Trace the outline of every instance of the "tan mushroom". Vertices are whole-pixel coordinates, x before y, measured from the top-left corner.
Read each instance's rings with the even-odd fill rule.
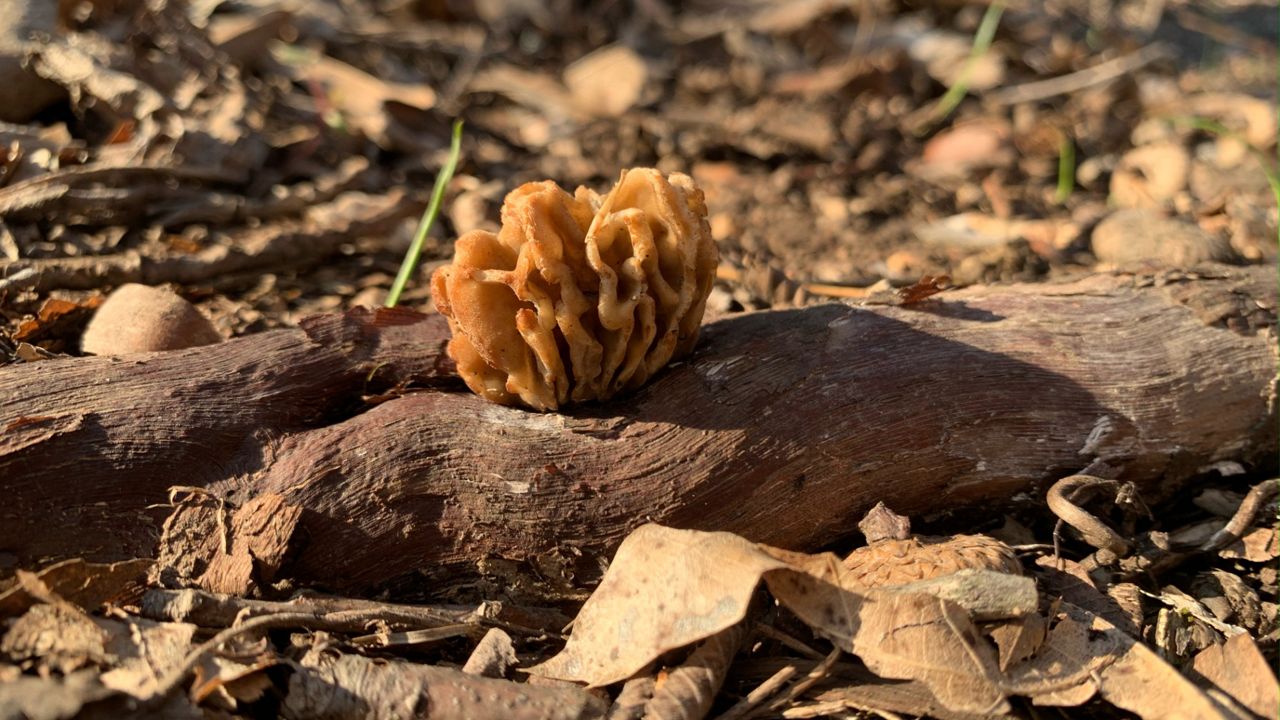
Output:
[[[909,520],[878,503],[859,524],[869,544],[853,551],[844,559],[840,584],[845,587],[881,587],[905,584],[953,574],[963,570],[990,570],[1018,575],[1022,574],[1021,564],[1012,549],[997,539],[984,535],[924,536],[910,534]]]
[[[688,353],[694,345],[719,256],[707,226],[704,196],[687,175],[675,173],[666,178],[655,169],[625,170],[616,186],[603,198],[582,187],[572,197],[552,182],[528,183],[512,191],[503,202],[500,232],[472,231],[457,239],[453,263],[436,271],[431,283],[437,309],[448,317],[453,336],[448,349],[470,389],[495,402],[548,411],[572,402],[605,399],[640,386],[673,358]]]

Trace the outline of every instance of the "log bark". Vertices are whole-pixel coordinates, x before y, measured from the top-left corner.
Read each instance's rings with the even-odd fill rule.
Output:
[[[135,358],[47,361],[0,372],[0,481],[6,491],[0,546],[22,562],[44,555],[106,559],[147,552],[156,532],[145,507],[163,500],[168,485],[203,485],[235,504],[271,492],[302,509],[298,553],[280,574],[346,592],[363,591],[409,576],[453,582],[474,577],[481,560],[534,558],[544,572],[591,572],[629,530],[644,522],[729,531],[792,549],[812,549],[853,533],[858,516],[879,500],[908,515],[1034,501],[1052,480],[1102,460],[1155,500],[1215,462],[1229,459],[1250,466],[1273,459],[1276,412],[1275,282],[1270,268],[1220,269],[1197,275],[1099,275],[1068,283],[971,288],[911,306],[825,306],[742,315],[706,325],[698,350],[631,397],[546,415],[492,405],[447,383],[439,351],[447,332],[437,316],[366,314],[314,318],[303,330],[267,333],[205,348]],[[438,385],[359,411],[363,379],[374,366],[389,384],[422,377]]]

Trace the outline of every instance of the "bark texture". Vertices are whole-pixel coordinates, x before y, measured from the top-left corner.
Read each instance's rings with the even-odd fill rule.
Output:
[[[296,552],[281,575],[346,591],[367,590],[411,574],[463,580],[484,560],[533,558],[545,574],[593,567],[634,526],[650,520],[688,528],[730,530],[760,541],[804,551],[852,533],[859,516],[880,499],[904,514],[927,514],[1036,496],[1053,480],[1102,460],[1141,485],[1147,498],[1162,495],[1217,460],[1259,463],[1274,455],[1276,380],[1274,273],[1265,267],[1175,275],[1099,275],[1068,283],[968,289],[912,306],[824,306],[744,315],[708,324],[696,353],[630,397],[549,415],[502,407],[449,387],[412,393],[357,412],[370,368],[386,385],[418,377],[442,383],[448,372],[439,355],[447,332],[441,318],[384,313],[317,317],[302,330],[267,333],[210,347],[131,358],[48,361],[0,371],[0,478],[9,500],[0,511],[0,548],[26,561],[43,555],[115,558],[152,549],[156,519],[145,512],[172,485],[201,485],[237,504],[269,492],[302,509]]]

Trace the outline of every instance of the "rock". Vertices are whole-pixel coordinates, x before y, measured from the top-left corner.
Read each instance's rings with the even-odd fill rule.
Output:
[[[1092,250],[1099,261],[1114,264],[1148,262],[1177,267],[1188,267],[1204,262],[1219,262],[1234,263],[1240,260],[1228,241],[1197,226],[1148,209],[1128,209],[1115,212],[1100,222],[1092,234]]]
[[[0,0],[0,121],[19,123],[25,123],[46,107],[65,96],[65,91],[61,86],[40,77],[22,65],[28,50],[40,44],[39,35],[52,35],[58,32],[58,3],[45,0]]]
[[[596,116],[605,117],[615,117],[623,114],[638,102],[648,77],[647,67],[643,59],[631,49],[620,45],[613,45],[596,50],[572,63],[564,72],[564,81],[579,109]]]
[[[1162,207],[1169,203],[1186,188],[1190,169],[1190,156],[1186,149],[1176,143],[1168,142],[1143,146],[1130,151],[1122,157],[1111,177],[1110,193],[1116,205],[1126,208],[1149,207]]]
[[[936,135],[925,144],[922,153],[922,163],[938,171],[948,171],[958,174],[972,167],[986,167],[1002,165],[1010,159],[1009,143],[1010,131],[1005,123],[985,120],[979,120],[957,125]]]
[[[126,284],[114,291],[98,310],[82,337],[81,346],[83,352],[98,355],[113,355],[181,349],[220,342],[222,338],[208,319],[186,300],[165,289],[137,284]]]

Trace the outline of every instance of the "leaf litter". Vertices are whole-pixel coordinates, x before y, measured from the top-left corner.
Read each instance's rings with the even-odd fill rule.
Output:
[[[706,188],[713,230],[723,249],[717,312],[800,305],[841,297],[929,311],[929,297],[955,284],[1054,277],[1105,267],[1190,266],[1201,260],[1274,263],[1277,212],[1267,184],[1275,142],[1273,87],[1222,36],[1264,58],[1276,46],[1246,27],[1275,27],[1268,8],[1222,12],[1171,2],[1153,19],[1120,2],[1005,8],[990,47],[966,66],[983,9],[894,3],[643,3],[586,14],[571,3],[312,3],[285,8],[276,2],[78,2],[0,22],[0,104],[7,124],[0,129],[0,362],[28,362],[79,351],[78,338],[107,290],[128,282],[171,283],[230,336],[293,324],[302,315],[365,303],[389,283],[446,149],[453,115],[468,117],[467,162],[448,189],[440,237],[455,235],[493,217],[502,188],[538,178],[597,185],[628,164],[683,166]],[[317,596],[296,590],[280,570],[303,537],[292,510],[266,497],[238,504],[191,496],[175,500],[158,559],[102,565],[69,559],[35,573],[5,565],[0,594],[0,708],[7,717],[124,717],[140,708],[170,716],[362,717],[424,711],[432,717],[519,717],[597,717],[632,689],[637,715],[835,716],[849,707],[941,717],[1018,716],[1030,705],[1059,705],[1106,717],[1112,706],[1146,717],[1238,717],[1275,713],[1276,543],[1272,505],[1227,532],[1240,497],[1219,514],[1175,498],[1159,523],[1110,506],[1094,511],[1141,551],[1106,566],[1090,543],[1067,530],[1058,555],[1048,554],[1047,513],[1021,515],[1031,535],[1006,569],[959,570],[893,587],[852,586],[839,556],[794,554],[737,537],[644,526],[628,539],[560,646],[566,608],[524,605],[522,599],[430,606]],[[920,135],[920,117],[950,90],[961,99],[950,119]],[[262,616],[293,634],[258,628],[205,648],[210,636]],[[223,537],[184,535],[185,521],[212,513],[222,518]],[[994,531],[995,523],[931,527],[941,539]],[[55,432],[67,418],[21,418],[26,426]],[[1208,468],[1205,482],[1227,492],[1243,486]],[[1103,31],[1115,46],[1091,47],[1085,32]],[[429,262],[448,253],[435,236],[424,250]],[[599,688],[536,680],[558,673]],[[1062,176],[1064,140],[1080,159]],[[180,692],[154,696],[181,669]],[[425,308],[426,292],[410,288],[404,301]]]

